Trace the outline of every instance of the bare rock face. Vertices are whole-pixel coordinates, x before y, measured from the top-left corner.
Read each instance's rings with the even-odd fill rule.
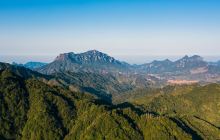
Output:
[[[107,55],[107,54],[100,52],[96,50],[93,50],[82,53],[76,54],[72,52],[68,53],[61,54],[58,56],[56,58],[53,62],[45,66],[38,69],[36,70],[38,71],[45,74],[52,74],[52,73],[68,71],[77,72],[83,71],[88,72],[107,72],[105,73],[114,72],[127,71],[130,66],[130,65],[124,62],[119,61],[110,56]]]

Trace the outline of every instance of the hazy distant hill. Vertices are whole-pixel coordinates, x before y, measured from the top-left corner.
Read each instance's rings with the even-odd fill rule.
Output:
[[[38,62],[28,62],[24,64],[18,64],[14,62],[12,63],[13,65],[22,66],[33,70],[34,69],[39,68],[46,65],[48,63]]]
[[[168,82],[170,80],[183,80],[196,81],[199,83],[206,83],[219,82],[220,80],[220,66],[218,62],[214,63],[211,63],[204,61],[202,57],[197,55],[196,55],[189,57],[190,56],[185,56],[182,58],[176,61],[171,61],[167,59],[163,61],[156,61],[156,60],[150,63],[145,64],[137,66],[136,65],[136,69],[137,73],[140,73],[151,74],[156,77],[163,80]]]
[[[185,56],[182,58],[174,62],[171,61],[167,59],[168,60],[160,61],[154,61],[151,63],[144,64],[140,66],[141,70],[145,71],[149,73],[185,73],[190,72],[190,70],[197,68],[206,67],[208,66],[208,62],[205,62],[202,57],[198,56],[199,55],[195,55],[191,57],[187,56]]]
[[[83,53],[76,54],[72,52],[70,53],[65,53],[58,56],[53,62],[39,68],[34,69],[41,73],[45,74],[64,73],[68,71],[73,72],[84,72],[104,74],[112,74],[117,78],[120,74],[123,79],[129,78],[136,76],[136,80],[139,77],[144,77],[148,76],[148,81],[153,81],[150,83],[156,83],[155,86],[159,83],[163,85],[167,83],[167,81],[172,80],[190,80],[197,81],[200,83],[220,82],[220,67],[219,62],[211,63],[204,61],[202,57],[195,55],[190,57],[186,56],[174,62],[167,59],[163,61],[158,61],[156,60],[150,63],[139,65],[131,65],[127,63],[119,61],[108,55],[104,53],[94,50]],[[144,83],[141,84],[144,85]]]

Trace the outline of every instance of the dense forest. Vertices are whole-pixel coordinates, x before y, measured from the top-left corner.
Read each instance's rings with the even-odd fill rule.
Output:
[[[13,67],[9,65],[2,65],[0,73],[0,139],[45,140],[63,139],[80,140],[139,140],[158,139],[171,140],[180,139],[184,140],[191,139],[209,139],[211,140],[220,138],[220,84],[211,84],[204,86],[197,85],[181,86],[167,86],[163,88],[152,89],[148,88],[133,90],[117,97],[114,104],[101,98],[98,98],[88,92],[75,92],[64,86],[61,86],[48,82],[49,77],[21,67]]]

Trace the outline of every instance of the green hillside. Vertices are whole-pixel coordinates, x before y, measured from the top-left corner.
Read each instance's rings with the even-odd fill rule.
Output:
[[[174,121],[178,126],[184,129],[197,135],[202,139],[220,139],[220,84],[210,84],[205,86],[196,85],[174,86],[168,86],[161,89],[142,89],[134,91],[129,93],[123,98],[117,101],[125,100],[137,105],[141,107],[143,111],[152,112],[160,116],[167,117]]]
[[[1,90],[0,88],[1,98],[1,111],[0,132],[1,138],[8,139],[100,139],[104,138],[109,139],[113,138],[118,139],[132,139],[136,138],[141,139],[142,137],[140,133],[129,125],[128,120],[113,110],[108,109],[108,107],[97,103],[91,96],[67,91],[58,87],[51,87],[35,79],[25,79],[16,75],[9,70],[1,71]]]
[[[175,88],[170,87],[165,90],[171,94],[162,92],[146,103],[142,102],[138,104],[138,98],[134,98],[136,101],[136,105],[126,102],[120,104],[114,105],[103,100],[97,99],[89,94],[73,92],[62,87],[49,85],[36,78],[33,76],[24,76],[9,68],[5,68],[0,71],[0,139],[43,140],[65,139],[76,140],[152,140],[162,139],[167,140],[178,139],[182,140],[193,139],[220,139],[219,120],[219,85],[214,84],[203,87],[195,86],[188,89],[186,94],[179,94],[173,92]],[[178,91],[184,91],[181,87]],[[33,73],[29,71],[30,75]]]

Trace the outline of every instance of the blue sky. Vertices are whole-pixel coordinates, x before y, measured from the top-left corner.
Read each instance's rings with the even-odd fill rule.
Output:
[[[29,56],[48,56],[54,57],[60,53],[67,52],[81,52],[93,49],[99,50],[121,59],[129,60],[134,62],[149,56],[181,56],[186,54],[190,55],[197,54],[204,56],[220,56],[220,1],[216,0],[70,0],[0,0],[0,55]],[[134,60],[130,60],[131,56],[141,56]],[[5,61],[4,57],[0,57],[0,61]]]

